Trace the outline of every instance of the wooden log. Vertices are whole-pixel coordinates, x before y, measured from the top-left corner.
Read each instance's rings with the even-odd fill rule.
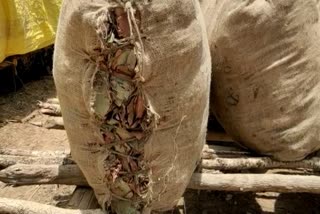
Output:
[[[53,104],[58,104],[59,106],[59,102],[58,98],[51,98],[47,99],[46,103]]]
[[[201,190],[229,191],[256,192],[274,192],[289,193],[293,192],[308,193],[313,193],[320,194],[320,177],[318,176],[285,175],[273,174],[209,174],[205,174],[195,173],[192,177],[188,188],[192,189]]]
[[[236,148],[231,148],[219,146],[206,146],[202,154],[202,160],[199,166],[204,169],[215,170],[225,170],[258,169],[310,169],[316,171],[320,171],[320,158],[316,157],[294,162],[285,162],[275,161],[268,157],[250,157],[248,152],[240,150]],[[3,149],[0,152],[0,167],[3,168],[16,164],[60,164],[64,165],[69,164],[74,164],[74,162],[69,155],[62,151],[29,151],[25,150]]]
[[[87,182],[78,166],[74,164],[75,165],[35,165],[19,164],[15,164],[4,169],[0,171],[0,181],[8,184],[17,185],[22,185],[45,184],[64,184],[69,185],[88,186]]]
[[[62,116],[61,112],[62,111],[57,109],[41,108],[40,111],[40,113],[52,116]]]
[[[234,158],[252,156],[253,154],[248,151],[241,148],[232,146],[211,145],[205,145],[203,149],[202,159],[212,159],[218,157],[230,157]]]
[[[4,155],[0,155],[0,169],[3,169],[16,164],[29,164],[27,165],[36,164],[48,165],[53,164],[60,164],[64,165],[69,164],[74,164],[74,161],[68,156],[54,156],[42,157],[24,156]]]
[[[223,174],[195,173],[192,178],[188,187],[192,189],[225,191],[247,191],[262,192],[266,191],[271,192],[299,192],[320,193],[320,177],[318,176],[267,174]],[[88,185],[79,169],[76,165],[63,166],[55,165],[37,165],[33,166],[20,164],[12,166],[0,171],[0,181],[10,184],[22,185],[43,184],[56,184],[79,185],[84,186]]]
[[[64,125],[63,118],[61,117],[51,117],[49,118],[44,122],[33,121],[28,123],[39,127],[43,127],[49,129],[64,129]]]
[[[207,134],[207,138],[206,136],[207,141],[215,141],[230,142],[234,142],[234,140],[228,135],[224,132],[218,132],[212,131],[208,131]]]
[[[61,117],[52,117],[47,120],[46,121],[43,125],[44,128],[51,129],[64,129],[64,125],[63,118]]]
[[[41,113],[55,116],[61,116],[61,109],[60,105],[55,103],[43,102],[40,101],[39,100],[38,105],[41,109],[40,110]],[[50,102],[53,102],[53,100],[50,100]]]
[[[24,156],[29,157],[27,156],[34,157],[39,157],[43,158],[48,157],[65,157],[70,154],[70,151],[41,151],[25,150],[13,149],[9,149],[5,148],[7,149],[0,149],[0,155],[4,155],[19,156]]]
[[[42,108],[44,109],[40,109],[40,113],[52,116],[61,116],[61,111],[59,112],[56,111],[51,109],[46,109]]]
[[[320,158],[316,157],[309,159],[300,161],[290,162],[285,162],[275,161],[270,158],[266,157],[247,157],[242,158],[225,158],[203,159],[200,164],[200,167],[205,169],[226,170],[234,170],[257,169],[297,169],[301,168],[306,169],[311,169],[316,171],[320,171]]]
[[[71,208],[88,209],[94,209],[99,208],[99,205],[94,193],[94,192],[91,188],[87,187],[77,187],[74,191],[71,198],[68,203],[67,208]]]
[[[13,199],[4,198],[0,198],[0,213],[7,214],[46,214],[50,213],[55,214],[102,214],[106,213],[99,209],[91,210],[86,210],[66,209],[60,208],[53,206],[37,203],[29,201]]]

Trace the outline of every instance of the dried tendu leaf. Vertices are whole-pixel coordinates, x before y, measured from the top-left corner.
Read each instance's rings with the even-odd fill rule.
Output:
[[[123,8],[116,8],[115,11],[117,27],[117,32],[120,38],[130,37],[130,30],[129,21],[127,17],[127,13],[125,12]]]
[[[146,165],[143,159],[144,155],[144,145],[151,133],[146,129],[150,126],[152,119],[152,115],[148,113],[147,103],[143,94],[139,91],[138,82],[135,77],[138,70],[137,49],[132,43],[132,38],[130,26],[127,13],[123,8],[117,7],[111,13],[106,16],[106,21],[98,30],[98,34],[102,43],[101,53],[97,65],[99,69],[105,77],[99,79],[101,87],[97,87],[94,109],[103,123],[100,128],[102,136],[110,154],[105,161],[105,182],[109,185],[113,198],[111,204],[115,210],[125,210],[120,213],[140,213],[143,206],[143,199],[148,190],[149,179],[146,169]],[[138,24],[140,20],[135,20]]]

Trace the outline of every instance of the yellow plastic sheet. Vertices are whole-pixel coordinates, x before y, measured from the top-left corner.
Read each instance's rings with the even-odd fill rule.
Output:
[[[53,44],[58,20],[61,3],[62,0],[0,0],[0,63],[8,56],[27,53],[47,46]]]

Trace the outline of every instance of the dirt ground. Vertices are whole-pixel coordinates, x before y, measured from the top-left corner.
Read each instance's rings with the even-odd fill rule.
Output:
[[[27,83],[24,87],[16,92],[0,96],[0,149],[9,148],[13,149],[36,150],[68,151],[68,143],[66,134],[64,130],[47,129],[35,126],[29,123],[22,123],[27,117],[29,122],[37,122],[45,120],[45,116],[37,113],[37,101],[44,101],[49,98],[55,97],[55,91],[53,82],[51,77],[45,77],[40,80]],[[188,214],[242,213],[246,214],[263,213],[279,213],[283,214],[292,213],[320,213],[320,195],[308,194],[289,194],[267,193],[255,193],[221,192],[194,191],[188,190],[185,194],[185,200],[186,210]],[[52,185],[46,185],[26,186],[18,187],[10,186],[0,183],[0,197],[12,198],[29,200],[54,205],[61,207],[67,207],[76,186]]]

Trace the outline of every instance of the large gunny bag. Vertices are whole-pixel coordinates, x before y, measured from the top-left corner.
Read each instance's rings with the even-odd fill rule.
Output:
[[[107,209],[111,206],[116,213],[147,213],[153,210],[161,211],[171,209],[177,202],[185,190],[200,158],[202,148],[205,141],[209,103],[209,92],[211,77],[211,63],[207,36],[199,2],[194,0],[173,0],[133,1],[129,2],[106,0],[65,0],[62,7],[55,46],[54,63],[54,78],[60,102],[65,126],[70,143],[72,156],[83,172],[90,185],[94,190],[100,204]]]
[[[320,148],[320,26],[318,1],[312,0],[283,0],[275,1],[253,0],[238,1],[230,0],[200,0],[204,14],[207,26],[213,66],[211,101],[211,107],[217,118],[225,129],[235,140],[252,149],[266,155],[270,155],[277,159],[287,161],[300,160]]]

